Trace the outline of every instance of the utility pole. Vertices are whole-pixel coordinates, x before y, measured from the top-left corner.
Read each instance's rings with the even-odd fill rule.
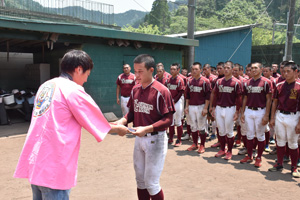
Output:
[[[188,0],[188,27],[187,38],[190,39],[194,39],[194,30],[195,12],[195,0]],[[195,55],[194,46],[190,46],[189,48],[188,46],[188,71],[190,67],[194,62]]]
[[[284,60],[290,61],[291,59],[292,61],[292,51],[293,41],[294,29],[295,11],[295,1],[297,0],[290,0],[289,16],[288,19],[287,35],[286,46]]]

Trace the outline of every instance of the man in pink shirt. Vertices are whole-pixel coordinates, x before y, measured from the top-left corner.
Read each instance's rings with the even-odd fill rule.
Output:
[[[82,127],[89,131],[99,143],[104,139],[107,133],[117,132],[121,136],[125,135],[129,130],[124,126],[118,125],[111,125],[107,122],[98,106],[88,94],[84,90],[82,86],[87,80],[93,67],[93,63],[89,55],[82,51],[78,50],[72,50],[64,55],[61,65],[62,73],[60,77],[49,80],[40,86],[36,96],[31,122],[26,139],[14,176],[16,178],[27,178],[31,184],[34,200],[45,199],[69,199],[70,189],[76,185],[78,156],[80,147],[81,133]]]

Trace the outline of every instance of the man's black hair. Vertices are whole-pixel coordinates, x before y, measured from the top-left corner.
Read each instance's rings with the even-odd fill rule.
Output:
[[[147,54],[142,54],[138,55],[134,60],[134,64],[135,63],[139,64],[144,63],[147,70],[149,70],[151,68],[155,68],[155,62],[153,57]]]
[[[83,74],[84,73],[88,70],[92,70],[93,68],[93,62],[89,55],[85,52],[81,50],[71,50],[65,54],[62,59],[61,64],[61,71],[64,72],[69,73],[73,73],[77,67],[81,66],[83,70]]]

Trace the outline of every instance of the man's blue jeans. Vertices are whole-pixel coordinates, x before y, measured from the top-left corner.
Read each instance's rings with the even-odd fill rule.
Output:
[[[61,190],[53,189],[46,187],[34,185],[33,184],[31,185],[33,196],[33,200],[69,200],[69,196],[71,189],[67,190]]]

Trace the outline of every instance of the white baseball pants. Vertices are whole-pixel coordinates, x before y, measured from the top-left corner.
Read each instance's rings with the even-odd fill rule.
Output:
[[[207,129],[207,116],[203,117],[202,115],[203,107],[204,109],[204,104],[200,105],[189,105],[189,113],[190,121],[191,131],[194,132],[202,130],[205,130],[207,133],[206,127]]]
[[[168,137],[167,139],[166,131],[160,131],[157,135],[141,137],[136,137],[135,141],[133,157],[134,163],[134,167],[136,176],[137,188],[142,189],[147,189],[150,195],[154,195],[161,191],[161,187],[159,181],[163,168],[168,146],[167,145]]]
[[[266,109],[265,108],[257,110],[253,110],[249,109],[246,107],[244,115],[245,115],[245,122],[247,133],[247,139],[250,140],[254,139],[255,135],[256,135],[258,141],[263,142],[261,141],[265,141],[265,135],[266,125],[262,125],[262,118],[264,117]]]
[[[226,107],[224,107],[216,106],[215,112],[217,124],[217,128],[218,126],[220,136],[225,136],[226,134],[228,138],[232,138],[234,135],[233,130],[234,122],[233,118],[236,111],[236,106]]]
[[[127,106],[128,102],[130,97],[125,97],[121,96],[121,105],[122,115],[124,116],[129,112],[129,108]]]
[[[182,99],[179,99],[175,104],[175,108],[176,112],[173,115],[173,121],[171,126],[181,126],[182,124],[181,120],[182,118],[182,114],[183,108],[182,103]]]
[[[300,112],[298,112],[295,114],[283,114],[278,111],[276,112],[275,125],[275,131],[277,142],[278,147],[282,147],[286,145],[286,142],[288,142],[288,147],[291,149],[297,149],[298,147],[298,142],[299,134],[296,134],[295,129],[296,126],[299,120]]]

